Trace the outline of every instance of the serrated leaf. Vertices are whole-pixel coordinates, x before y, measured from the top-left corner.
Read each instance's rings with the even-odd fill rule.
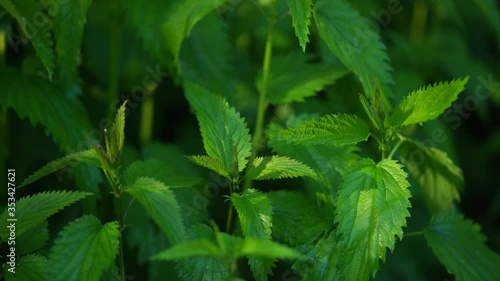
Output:
[[[287,0],[288,5],[292,18],[292,23],[295,30],[295,33],[298,39],[303,51],[305,52],[306,45],[309,41],[308,36],[310,34],[309,29],[310,21],[312,10],[313,2],[310,0]]]
[[[76,162],[89,164],[98,167],[102,167],[99,159],[94,150],[87,150],[74,153],[50,162],[37,171],[33,174],[24,180],[18,188],[25,186],[34,182],[46,176],[56,172],[68,166],[73,166]]]
[[[64,2],[59,5],[59,9],[54,18],[54,32],[56,43],[57,65],[57,79],[59,80],[68,96],[73,96],[81,94],[79,75],[77,69],[80,59],[80,51],[83,35],[84,27],[86,20],[87,12],[92,0],[77,0]]]
[[[222,257],[226,255],[215,245],[207,239],[198,239],[196,240],[188,241],[176,245],[164,251],[159,254],[152,257],[152,259],[169,260],[173,260],[189,258],[197,257],[201,256],[210,257]]]
[[[297,52],[293,52],[286,55],[273,57],[273,61],[271,65],[268,86],[268,99],[270,103],[278,105],[293,102],[303,102],[305,98],[313,96],[327,85],[332,84],[338,79],[342,77],[348,73],[345,69],[341,69],[330,65],[315,63],[309,63],[310,56]],[[257,87],[262,87],[262,78],[257,81]]]
[[[333,222],[317,205],[315,201],[304,194],[298,192],[281,190],[283,191],[270,192],[268,196],[271,202],[273,211],[273,236],[283,237],[289,244],[294,245],[304,244],[311,242],[319,237],[321,233],[333,227]]]
[[[6,281],[47,281],[47,259],[43,256],[33,254],[19,257],[16,263],[15,274],[6,271],[5,276]]]
[[[368,20],[364,18],[348,3],[342,0],[320,0],[315,2],[314,17],[320,36],[332,52],[345,66],[356,74],[360,80],[364,90],[365,94],[373,100],[375,97],[375,85],[378,78],[383,87],[386,87],[394,82],[390,73],[392,69],[388,63],[388,57],[383,44],[379,35],[373,31]]]
[[[233,81],[236,81],[234,67],[231,63],[231,46],[229,38],[229,25],[213,13],[206,16],[202,19],[194,26],[190,35],[184,42],[181,50],[179,63],[181,68],[184,81],[197,84],[213,92],[221,95],[227,97],[234,93],[235,86]]]
[[[84,134],[91,131],[92,127],[84,107],[77,99],[67,99],[60,89],[56,87],[49,82],[36,76],[26,75],[12,68],[0,68],[0,88],[5,89],[0,97],[0,105],[2,109],[13,108],[21,119],[28,117],[33,125],[41,124],[52,136],[61,149],[67,153],[74,153],[75,151],[82,150],[82,145],[86,145],[87,141]],[[76,178],[76,181],[80,189],[93,192],[99,199],[98,185],[102,181],[102,177],[98,169],[87,164],[83,164],[72,168]]]
[[[242,231],[245,236],[258,239],[271,239],[272,215],[272,209],[270,201],[266,195],[254,189],[247,189],[240,195],[234,192],[231,197],[231,200],[238,214],[239,219]],[[249,259],[249,263],[255,279],[259,281],[263,280],[267,280],[267,275],[272,272],[273,261],[260,258],[250,257]]]
[[[125,131],[125,119],[126,113],[125,115],[127,101],[125,101],[120,107],[117,112],[112,126],[109,132],[109,136],[107,136],[107,142],[106,146],[108,155],[108,159],[110,159],[112,163],[113,167],[118,167],[122,153],[125,136],[124,129]]]
[[[24,241],[16,246],[16,251],[18,255],[22,255],[31,253],[36,251],[44,247],[49,239],[48,222],[49,221],[45,220],[43,222],[35,226],[28,231],[27,231],[21,236],[15,237],[20,241]]]
[[[355,115],[349,114],[331,114],[309,121],[303,123],[296,127],[270,133],[269,135],[272,140],[286,142],[291,144],[310,145],[316,145],[325,144],[337,146],[351,145],[366,140],[370,134],[367,124],[361,119]]]
[[[48,262],[49,280],[58,281],[98,281],[103,272],[113,263],[118,252],[120,232],[118,222],[111,222],[104,225],[95,217],[91,215],[86,215],[70,223],[60,232],[50,252]]]
[[[164,184],[169,187],[190,187],[200,183],[200,179],[182,175],[182,173],[180,173],[173,167],[157,159],[150,158],[144,161],[136,161],[129,166],[124,173],[124,178],[126,183],[130,185],[134,183],[138,178],[143,177],[147,177],[155,179],[162,182]]]
[[[230,273],[230,269],[227,263],[222,259],[218,257],[206,257],[196,257],[179,261],[180,269],[180,276],[182,280],[205,281],[213,281],[228,280]],[[215,242],[216,238],[212,229],[208,226],[204,224],[196,224],[188,232],[189,240],[206,239],[213,243]]]
[[[199,123],[205,149],[208,155],[212,158],[222,162],[226,174],[231,175],[243,171],[248,161],[247,159],[251,154],[250,134],[245,122],[235,110],[222,98],[198,86],[191,84],[185,84],[185,94],[187,99],[194,110]]]
[[[54,67],[54,51],[52,47],[53,43],[51,37],[49,28],[50,26],[48,16],[44,15],[40,5],[33,0],[17,0],[13,2],[9,0],[0,0],[1,6],[16,20],[24,34],[32,43],[36,53],[37,54],[48,73],[49,79],[52,79]],[[34,19],[40,20],[40,15],[44,16],[45,23],[34,25]]]
[[[191,156],[188,156],[188,159],[192,161],[194,163],[200,166],[210,169],[215,172],[227,178],[231,177],[226,168],[224,164],[221,160],[213,158],[209,156],[205,155],[195,155]]]
[[[309,243],[298,247],[297,250],[303,254],[295,263],[292,268],[295,271],[301,274],[303,280],[328,281],[338,281],[343,280],[338,265],[342,252],[342,248],[338,247],[338,237],[335,231],[333,231],[326,237],[322,237],[316,244]]]
[[[26,231],[36,226],[41,223],[46,219],[67,206],[84,198],[92,194],[84,192],[60,191],[53,191],[51,192],[44,192],[21,198],[16,203],[15,217],[10,216],[8,210],[5,210],[0,217],[0,235],[4,241],[8,236],[8,231],[7,226],[9,223],[6,219],[17,219],[16,224],[16,235],[21,236]]]
[[[446,267],[449,272],[455,275],[456,280],[462,280],[466,281],[475,280],[500,280],[500,255],[489,249],[485,244],[486,238],[480,231],[480,226],[465,218],[461,215],[446,212],[437,214],[433,216],[429,225],[424,231],[425,237],[429,246],[442,264]]]
[[[446,153],[436,148],[428,147],[417,141],[408,139],[398,148],[398,154],[400,155],[402,163],[406,166],[417,182],[429,207],[434,212],[455,210],[455,202],[460,202],[460,193],[463,189],[464,180],[462,170],[457,166],[453,162]]]
[[[146,2],[127,0],[124,4],[127,19],[135,29],[141,39],[146,50],[150,53],[152,57],[161,61],[166,65],[172,67],[177,63],[182,42],[189,35],[191,30],[196,23],[218,6],[224,2],[223,0],[190,0],[154,1]],[[150,15],[145,18],[144,15]]]
[[[388,122],[390,126],[402,127],[423,122],[437,118],[440,115],[457,99],[459,93],[464,90],[464,86],[468,80],[468,76],[467,78],[454,80],[450,82],[443,82],[432,85],[428,85],[408,95],[394,110]]]
[[[316,176],[315,172],[310,168],[306,165],[298,161],[284,156],[279,156],[275,155],[273,156],[261,157],[257,157],[249,164],[246,176],[253,180],[257,180],[278,179],[284,178],[305,177],[305,176],[315,178]]]
[[[184,241],[186,236],[185,229],[180,211],[180,208],[172,191],[165,185],[157,180],[145,177],[137,179],[133,184],[129,186],[124,190],[136,198],[139,203],[143,206],[167,237],[172,244],[176,244]]]
[[[371,273],[375,274],[379,266],[379,260],[385,261],[387,248],[393,250],[396,236],[401,239],[403,235],[402,227],[406,225],[406,217],[411,216],[408,210],[411,206],[409,200],[411,196],[408,189],[409,184],[406,179],[407,175],[396,161],[385,159],[376,164],[370,159],[364,159],[359,161],[353,170],[345,176],[345,180],[340,190],[337,201],[335,222],[338,223],[338,232],[341,236],[339,247],[343,248],[340,266],[343,276],[347,276],[352,280],[368,280]]]

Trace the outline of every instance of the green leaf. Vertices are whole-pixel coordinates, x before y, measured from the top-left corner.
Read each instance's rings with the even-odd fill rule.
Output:
[[[350,4],[342,0],[318,0],[315,4],[314,17],[320,36],[325,42],[331,51],[345,66],[356,74],[359,78],[363,87],[365,94],[373,100],[375,99],[375,86],[377,78],[385,89],[393,82],[390,73],[392,69],[388,63],[388,58],[383,44],[379,35],[373,31],[368,20],[360,16],[358,12],[352,8]]]
[[[87,197],[91,193],[82,192],[60,191],[53,191],[51,192],[44,192],[21,198],[16,203],[14,217],[6,210],[1,214],[0,229],[0,235],[4,241],[7,239],[9,231],[7,228],[8,223],[7,219],[17,219],[16,224],[16,235],[21,236],[26,231],[38,225],[54,214],[73,203],[78,201],[83,198]]]
[[[48,221],[44,220],[43,222],[34,227],[29,230],[31,231],[25,231],[23,235],[15,238],[20,240],[18,241],[24,241],[16,246],[16,251],[18,255],[22,255],[34,252],[38,250],[43,248],[47,243],[49,239]]]
[[[309,41],[308,36],[310,33],[309,31],[310,19],[312,12],[312,8],[313,2],[310,0],[288,0],[287,2],[289,7],[292,18],[292,23],[295,30],[295,33],[298,39],[303,51],[305,52],[306,45]]]
[[[242,256],[257,257],[268,258],[291,259],[301,256],[296,252],[288,247],[281,245],[270,240],[259,239],[255,239],[247,237],[242,242],[238,247],[237,252],[236,250],[237,256]]]
[[[351,114],[330,114],[314,120],[303,123],[296,127],[270,133],[270,138],[276,141],[286,142],[291,144],[310,145],[329,144],[327,145],[341,146],[354,144],[366,140],[370,133],[367,125],[363,120],[356,116]]]
[[[109,133],[109,136],[107,136],[106,147],[108,155],[108,159],[110,159],[113,167],[118,167],[123,149],[123,147],[125,136],[124,129],[125,131],[125,117],[126,105],[127,101],[125,101],[120,107],[117,112],[115,118],[114,122]]]
[[[301,177],[306,176],[314,178],[317,177],[313,170],[306,165],[296,160],[283,156],[279,156],[275,155],[275,156],[260,157],[256,157],[250,165],[249,165],[246,176],[253,180],[260,180],[275,179],[288,178]]]
[[[66,167],[75,165],[75,163],[83,163],[90,164],[97,167],[102,167],[99,159],[94,150],[87,150],[74,153],[50,162],[37,171],[22,182],[18,188],[25,186],[34,182],[46,176],[56,172]]]
[[[446,153],[436,148],[428,147],[417,141],[406,139],[404,143],[399,147],[398,152],[401,158],[402,163],[406,166],[417,182],[429,207],[434,212],[455,210],[455,202],[460,202],[460,193],[463,189],[464,180],[462,170],[453,163]]]
[[[220,257],[201,256],[182,260],[179,261],[180,269],[180,274],[181,280],[206,281],[213,281],[228,280],[230,273],[230,269],[227,263]],[[190,240],[194,240],[205,239],[215,244],[216,238],[214,232],[210,227],[204,224],[197,224],[189,229],[188,234]]]
[[[198,86],[191,84],[185,84],[185,94],[190,104],[194,110],[199,123],[205,149],[208,155],[212,158],[222,162],[226,174],[231,175],[243,171],[248,161],[247,159],[251,153],[250,134],[245,122],[235,110],[222,98]]]
[[[47,259],[43,256],[33,254],[29,255],[21,256],[16,262],[15,274],[8,272],[5,273],[6,281],[47,281]]]
[[[49,280],[58,281],[98,281],[103,272],[112,265],[118,252],[120,232],[118,222],[113,222],[102,225],[98,218],[88,215],[80,218],[72,222],[61,231],[50,252],[48,262]]]
[[[410,195],[408,188],[409,184],[406,179],[407,175],[396,161],[384,159],[376,165],[371,159],[364,159],[359,161],[353,170],[345,176],[345,180],[340,190],[337,202],[335,223],[338,223],[338,231],[341,236],[339,245],[343,250],[340,266],[343,276],[347,276],[352,280],[368,280],[370,274],[375,274],[379,266],[379,260],[385,261],[387,248],[393,250],[395,243],[395,236],[402,238],[403,234],[402,227],[406,225],[406,217],[410,216],[408,209],[411,205],[409,201]]]
[[[145,177],[137,179],[133,184],[128,186],[125,191],[135,197],[151,216],[168,238],[173,245],[184,241],[186,236],[185,229],[180,211],[180,208],[174,194],[167,186],[157,180]]]
[[[298,192],[281,190],[283,191],[270,192],[268,196],[271,202],[273,211],[273,236],[282,237],[292,245],[304,244],[317,239],[323,231],[333,227],[333,221],[325,214],[323,210],[318,207],[315,201],[304,194]]]
[[[302,102],[305,98],[313,96],[319,91],[325,88],[326,85],[333,84],[338,79],[349,73],[344,69],[340,69],[331,65],[307,63],[312,57],[299,52],[293,52],[286,55],[273,57],[273,61],[270,68],[270,77],[268,85],[268,99],[270,103],[277,105],[293,102]],[[258,87],[263,87],[261,78],[257,82]]]
[[[53,43],[50,37],[50,18],[42,12],[42,8],[35,0],[16,0],[14,3],[9,0],[0,0],[0,5],[16,20],[25,36],[32,42],[35,51],[48,73],[49,79],[52,79],[52,76],[54,68],[54,51],[52,47]],[[39,17],[43,17],[44,24],[35,24],[43,19]],[[37,22],[34,22],[36,18]]]
[[[169,187],[190,187],[200,183],[200,179],[183,175],[180,173],[173,167],[157,159],[151,158],[144,161],[137,161],[131,164],[127,169],[124,174],[125,182],[131,186],[138,178],[143,177],[147,177],[155,179],[162,182],[164,184]]]
[[[400,103],[394,110],[388,122],[391,126],[402,127],[423,122],[437,118],[440,115],[457,99],[459,93],[464,90],[464,85],[468,82],[468,77],[461,80],[459,79],[448,82],[444,82],[438,83],[424,87],[412,93],[404,99]]]
[[[83,36],[84,26],[86,22],[87,12],[92,0],[78,0],[74,1],[60,2],[58,11],[55,15],[54,22],[54,32],[56,43],[57,65],[57,76],[62,85],[67,95],[74,96],[81,93],[79,77],[77,69],[80,59],[80,49]]]
[[[54,140],[62,150],[69,154],[87,148],[87,141],[84,134],[91,131],[92,127],[84,107],[77,99],[67,99],[60,89],[56,87],[49,82],[36,76],[25,75],[14,69],[10,68],[0,68],[0,88],[5,89],[0,97],[0,106],[3,110],[10,108],[15,110],[21,119],[28,117],[33,125],[41,124],[53,136]],[[80,189],[93,192],[99,199],[98,185],[102,181],[102,177],[98,169],[86,164],[75,167],[71,167],[75,174],[77,183]]]
[[[338,281],[343,280],[339,270],[338,265],[343,250],[338,245],[338,237],[335,231],[332,231],[327,237],[323,237],[314,244],[306,244],[297,248],[297,250],[303,253],[303,254],[292,267],[293,270],[301,274],[303,280],[328,281]]]
[[[192,0],[152,1],[144,2],[131,0],[127,0],[124,4],[127,19],[136,30],[141,39],[146,50],[155,58],[170,66],[177,64],[182,42],[189,34],[194,25],[218,6],[224,2],[223,0]],[[150,15],[145,18],[144,15]]]
[[[153,259],[168,260],[172,260],[189,258],[201,256],[212,257],[223,257],[225,254],[215,245],[207,239],[198,239],[178,244],[168,249],[153,257]]]
[[[231,197],[231,200],[237,212],[243,234],[247,237],[259,239],[271,239],[272,215],[272,209],[270,201],[266,195],[254,189],[247,189],[240,195],[234,192]],[[267,276],[272,270],[273,263],[272,261],[260,258],[250,257],[249,260],[250,267],[256,280],[267,280]]]
[[[433,216],[429,225],[424,231],[425,237],[429,246],[442,264],[446,267],[448,271],[456,276],[456,280],[500,280],[500,255],[492,251],[485,245],[486,237],[480,231],[480,226],[469,220],[465,219],[462,215],[445,212]]]
[[[197,84],[213,92],[221,95],[227,97],[234,93],[235,70],[231,63],[232,51],[230,41],[228,37],[229,29],[227,23],[219,18],[214,14],[209,14],[197,23],[193,28],[191,33],[182,46],[180,57],[180,63],[183,79],[188,82]]]
[[[189,161],[190,160],[194,163],[200,166],[210,169],[219,174],[227,178],[231,178],[231,176],[228,172],[224,164],[221,160],[213,158],[209,156],[205,155],[194,155],[192,156],[188,156]]]

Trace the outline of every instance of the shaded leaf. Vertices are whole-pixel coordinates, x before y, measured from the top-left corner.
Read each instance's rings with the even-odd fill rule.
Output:
[[[11,274],[10,272],[6,272],[5,277],[7,281],[47,281],[47,261],[46,257],[35,254],[20,256],[16,263],[15,274]]]

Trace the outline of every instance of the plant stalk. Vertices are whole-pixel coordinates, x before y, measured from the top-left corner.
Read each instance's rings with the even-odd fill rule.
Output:
[[[229,200],[229,205],[228,216],[226,224],[226,233],[230,234],[231,232],[231,227],[233,212],[233,206],[231,200]],[[229,194],[230,198],[233,193],[233,188],[232,184],[233,183],[229,184],[230,192],[230,196]]]
[[[118,1],[115,0],[114,3],[117,8],[110,29],[110,41],[109,58],[108,89],[108,116],[112,121],[114,116],[116,108],[114,108],[119,98],[119,89],[118,85],[119,79],[119,69],[120,47],[120,42],[121,34],[119,21],[120,19],[118,12],[120,10],[118,5]]]

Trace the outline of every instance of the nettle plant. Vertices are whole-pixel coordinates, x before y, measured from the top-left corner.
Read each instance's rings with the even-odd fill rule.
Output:
[[[398,102],[392,91],[391,67],[380,37],[347,1],[331,0],[245,1],[268,20],[261,74],[252,77],[256,85],[240,85],[239,90],[254,89],[258,92],[255,127],[251,135],[244,117],[225,100],[230,100],[226,85],[231,83],[223,57],[230,49],[216,12],[226,15],[237,9],[239,3],[219,0],[138,1],[126,0],[124,17],[141,39],[148,54],[170,70],[173,80],[183,87],[185,96],[198,121],[205,154],[184,157],[175,147],[163,145],[145,145],[143,156],[124,145],[127,102],[123,103],[104,131],[102,145],[89,135],[84,143],[88,149],[81,149],[82,132],[88,132],[92,127],[84,107],[77,97],[83,93],[77,67],[86,16],[91,1],[57,2],[60,13],[32,0],[13,1],[3,0],[1,18],[10,15],[31,42],[43,70],[30,75],[12,67],[0,67],[0,88],[9,90],[0,95],[2,109],[11,108],[22,118],[28,117],[34,125],[41,124],[67,155],[46,165],[22,182],[19,189],[57,171],[72,171],[80,191],[44,191],[20,198],[16,205],[16,274],[2,273],[7,280],[88,281],[142,279],[127,268],[131,265],[147,266],[150,280],[164,280],[162,268],[174,269],[182,280],[241,280],[246,277],[264,281],[279,268],[290,269],[279,280],[367,280],[374,278],[388,255],[402,238],[423,237],[439,261],[458,280],[500,280],[500,256],[489,249],[478,225],[467,219],[456,210],[464,182],[462,172],[443,151],[413,137],[413,129],[441,115],[463,91],[468,78],[432,84],[414,91]],[[327,114],[294,114],[292,106],[304,101],[350,73],[360,79],[363,93],[354,99],[359,112]],[[273,54],[273,47],[283,34],[278,26],[289,16],[303,53]],[[78,201],[82,202],[84,215],[71,221],[52,240],[49,234],[50,217]],[[428,226],[404,233],[412,209],[409,173],[416,192],[414,202],[429,207]],[[209,201],[208,196],[199,192],[215,179],[219,182],[217,188],[226,190],[213,199],[224,207],[222,224],[207,211],[206,204],[188,205],[195,200]],[[118,102],[118,50],[112,49],[109,92],[111,104]],[[42,24],[33,35],[29,22],[40,13],[49,15],[50,24]],[[8,213],[4,211],[0,217],[0,236],[4,247],[9,234],[6,226]],[[210,170],[211,180],[201,179],[193,163]],[[288,188],[286,178],[301,178],[299,188]],[[305,54],[306,45],[311,38],[317,49]],[[110,11],[120,10],[119,1],[110,1],[111,5]],[[273,108],[277,114],[266,124],[266,115]],[[119,46],[118,37],[114,32],[112,46]],[[108,184],[100,184],[103,173]],[[113,30],[120,29],[115,19]]]

